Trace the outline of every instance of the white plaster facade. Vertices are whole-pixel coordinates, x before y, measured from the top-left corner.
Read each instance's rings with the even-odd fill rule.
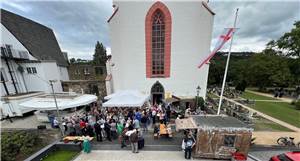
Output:
[[[207,84],[209,65],[205,64],[200,70],[197,66],[201,57],[210,52],[210,47],[212,34],[214,15],[207,10],[202,4],[202,1],[162,1],[170,11],[172,19],[171,46],[171,55],[170,78],[146,78],[145,23],[146,14],[155,1],[145,1],[141,2],[133,1],[114,1],[113,4],[119,9],[109,22],[111,45],[112,58],[108,62],[111,69],[106,70],[112,74],[112,79],[107,84],[108,88],[114,88],[106,91],[115,92],[121,90],[127,90],[129,89],[138,90],[144,93],[150,94],[151,87],[158,80],[163,86],[166,93],[181,97],[195,97],[197,85],[201,87],[200,96],[205,97]]]
[[[54,84],[54,89],[58,92],[62,92],[62,87],[60,81],[70,80],[69,79],[67,67],[57,65],[56,61],[39,61],[35,58],[32,55],[28,54],[30,60],[36,61],[34,62],[29,62],[23,61],[17,62],[13,60],[9,60],[9,64],[14,72],[16,76],[16,80],[18,84],[17,88],[21,93],[33,91],[43,91],[48,93],[52,91],[48,83],[50,79],[51,80],[57,80],[58,82]],[[11,45],[14,50],[25,51],[29,53],[27,49],[16,39],[12,33],[10,33],[1,23],[1,46],[6,44]],[[8,87],[11,94],[15,94],[15,92],[8,69],[5,61],[1,57],[1,68],[3,68],[6,76],[8,80],[6,83]],[[29,74],[26,70],[27,67],[35,67],[38,72],[35,74]],[[24,79],[22,77],[22,73],[17,70],[18,66],[23,67],[24,71],[23,75]],[[3,90],[3,85],[1,85],[1,96],[5,96],[5,90]],[[26,91],[26,86],[27,88],[28,91]]]
[[[56,61],[42,61],[38,60],[30,54],[28,50],[20,43],[12,33],[6,29],[6,27],[1,24],[1,46],[10,45],[14,51],[26,51],[28,55],[28,59],[16,61],[15,59],[7,59],[7,62],[5,60],[2,56],[1,61],[0,68],[1,66],[1,71],[5,78],[5,82],[1,81],[1,96],[0,107],[2,114],[6,116],[8,114],[11,116],[21,116],[23,113],[31,111],[31,109],[24,109],[18,106],[18,103],[28,100],[28,97],[22,97],[22,99],[12,99],[13,100],[19,100],[17,101],[7,101],[11,99],[9,99],[3,100],[4,95],[9,97],[17,93],[16,91],[11,78],[7,64],[8,63],[10,67],[14,74],[13,75],[18,93],[25,93],[29,92],[38,91],[49,93],[51,92],[51,88],[49,84],[49,80],[58,80],[54,84],[54,88],[55,92],[63,92],[62,88],[61,81],[69,80],[69,77],[67,67],[57,65]],[[34,67],[37,72],[35,73],[28,73],[27,67]],[[18,70],[19,66],[23,68],[24,72],[23,73]],[[8,92],[4,89],[4,82],[7,87]]]

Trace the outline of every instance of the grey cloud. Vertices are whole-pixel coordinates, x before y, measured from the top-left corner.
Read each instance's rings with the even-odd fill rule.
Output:
[[[86,59],[91,59],[94,51],[94,45],[98,40],[104,44],[105,46],[109,47],[108,27],[106,21],[111,14],[112,10],[112,1],[27,1],[25,2],[6,2],[3,6],[4,8],[28,18],[38,22],[49,27],[53,29],[56,35],[62,50],[68,51],[69,57],[78,57]],[[19,7],[17,8],[13,6],[22,6],[23,8]]]
[[[101,1],[28,1],[24,2],[20,1],[7,1],[1,6],[4,8],[50,27],[54,30],[62,50],[68,51],[70,56],[78,58],[91,59],[94,51],[94,46],[97,40],[104,43],[105,46],[110,47],[109,34],[108,26],[106,21],[112,13],[112,2],[109,0]],[[258,51],[263,49],[266,43],[272,39],[276,39],[292,28],[295,21],[300,19],[300,5],[298,1],[278,2],[280,1],[223,1],[211,0],[209,5],[216,14],[214,22],[212,48],[214,47],[217,38],[226,27],[232,27],[234,19],[235,8],[240,8],[238,21],[237,25],[239,29],[236,35],[233,48],[234,51],[250,50],[251,51]],[[227,50],[228,44],[225,48]]]
[[[253,51],[257,51],[263,48],[262,44],[266,45],[265,44],[272,39],[277,39],[286,32],[291,30],[293,24],[296,20],[300,20],[299,15],[300,9],[299,2],[297,1],[280,2],[278,1],[237,1],[230,2],[218,1],[212,1],[210,5],[216,13],[215,20],[214,32],[213,34],[215,39],[221,32],[223,28],[228,27],[232,27],[234,18],[235,9],[239,7],[239,14],[237,26],[239,28],[236,36],[236,40],[234,44],[233,50],[243,47],[245,49],[249,49]],[[246,44],[240,44],[241,42],[246,43],[250,39],[254,39],[258,42],[255,43],[251,42],[248,47]]]

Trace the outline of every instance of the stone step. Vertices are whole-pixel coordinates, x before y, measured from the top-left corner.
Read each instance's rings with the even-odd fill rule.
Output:
[[[144,145],[146,146],[142,149],[140,150],[153,151],[180,151],[181,149],[181,147],[177,145]],[[93,146],[92,144],[92,149],[95,150],[131,150],[131,146],[129,145],[126,146],[128,147],[121,148],[120,144],[94,144]]]

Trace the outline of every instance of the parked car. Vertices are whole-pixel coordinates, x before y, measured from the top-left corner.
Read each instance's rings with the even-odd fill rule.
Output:
[[[300,161],[300,151],[295,151],[293,152],[288,152],[281,154],[271,157],[269,161]]]

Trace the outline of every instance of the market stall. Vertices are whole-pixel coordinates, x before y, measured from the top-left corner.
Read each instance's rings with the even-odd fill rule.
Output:
[[[102,104],[102,106],[105,107],[141,107],[146,103],[149,101],[149,95],[146,95],[141,93],[137,91],[121,91],[107,96],[104,98],[109,100]]]
[[[54,111],[56,111],[58,107],[60,111],[68,109],[76,108],[76,107],[88,105],[92,103],[97,101],[97,96],[88,94],[78,94],[62,93],[58,93],[54,95],[56,96],[57,108],[55,103],[54,98],[52,94],[47,94],[32,98],[32,99],[26,101],[19,104],[22,107],[26,108],[30,108],[36,110],[35,114],[37,118],[40,122],[48,122],[49,120],[48,116],[49,112]]]

